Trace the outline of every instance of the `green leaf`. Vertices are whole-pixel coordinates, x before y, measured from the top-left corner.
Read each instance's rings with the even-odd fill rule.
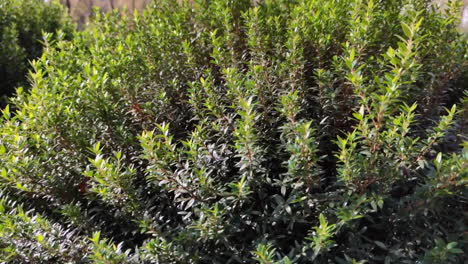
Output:
[[[388,250],[387,246],[383,243],[379,241],[374,241],[375,244],[382,249],[387,250]]]
[[[363,116],[359,113],[355,113],[357,112],[353,113],[353,115],[357,120],[361,121],[363,118]]]
[[[434,163],[437,169],[440,169],[442,166],[442,154],[443,153],[439,152],[436,157],[434,161]]]
[[[451,248],[453,249],[449,249],[449,252],[453,254],[462,254],[466,253],[461,249],[457,248]]]
[[[402,22],[401,24],[403,31],[405,35],[408,39],[411,39],[413,36],[414,35],[412,30],[406,23]]]
[[[0,155],[2,155],[6,153],[6,149],[4,145],[2,144],[0,144]]]
[[[452,249],[456,247],[458,243],[456,242],[451,242],[447,244],[446,247],[448,249]]]
[[[4,116],[5,120],[9,120],[10,116],[10,109],[9,105],[5,105],[7,106],[2,110],[3,118]]]

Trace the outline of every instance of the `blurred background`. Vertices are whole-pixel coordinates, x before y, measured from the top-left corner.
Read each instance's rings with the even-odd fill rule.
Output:
[[[78,24],[80,28],[86,23],[88,19],[92,14],[93,7],[97,7],[101,8],[105,12],[114,9],[122,9],[127,8],[130,10],[138,9],[136,10],[141,10],[152,0],[60,0],[61,3],[68,8],[70,13],[73,18]],[[463,6],[461,12],[462,16],[461,23],[461,27],[463,30],[468,32],[468,0],[459,0],[463,2]],[[434,0],[434,2],[442,8],[445,8],[446,4],[449,0]],[[184,0],[177,0],[182,1]]]
[[[122,9],[127,8],[130,10],[135,10],[133,9],[142,10],[151,0],[60,0],[60,2],[68,8],[71,15],[81,28],[85,24],[88,19],[92,14],[93,7],[98,7],[105,12],[109,11],[113,9]]]

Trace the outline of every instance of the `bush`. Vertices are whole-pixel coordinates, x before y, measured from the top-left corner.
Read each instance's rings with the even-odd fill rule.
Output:
[[[468,41],[457,29],[459,3],[453,2],[448,10],[440,13],[424,0],[362,1],[265,0],[253,6],[249,0],[235,1],[226,0],[178,2],[159,0],[141,14],[123,18],[116,13],[97,17],[95,23],[69,41],[45,39],[45,54],[33,64],[30,93],[21,91],[13,101],[15,113],[6,108],[0,129],[1,203],[0,242],[3,260],[13,263],[58,261],[80,263],[460,263],[466,260],[462,249],[466,247],[467,168],[466,111],[468,96],[465,87]]]
[[[48,4],[41,0],[3,0],[0,4],[0,44],[1,48],[0,55],[0,107],[5,107],[6,97],[12,95],[17,86],[27,86],[27,73],[30,68],[29,61],[38,58],[42,53],[42,46],[41,41],[43,32],[55,32],[59,30],[68,37],[72,35],[73,27],[71,21],[58,1],[50,1]]]

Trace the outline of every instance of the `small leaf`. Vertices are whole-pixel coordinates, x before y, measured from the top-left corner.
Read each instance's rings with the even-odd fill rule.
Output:
[[[448,243],[446,247],[448,248],[446,249],[451,249],[456,247],[458,243],[456,242],[451,242],[449,243]]]
[[[4,145],[0,145],[0,155],[2,155],[6,153],[6,149]]]
[[[387,246],[383,243],[379,241],[374,241],[375,244],[379,247],[385,250],[387,250]]]
[[[453,249],[449,249],[448,251],[453,254],[464,254],[464,251],[458,248],[451,248]]]
[[[359,113],[353,113],[353,115],[357,120],[361,121],[363,118],[363,116]]]
[[[407,24],[403,23],[401,25],[404,33],[407,38],[412,38],[413,35],[413,31],[412,30]]]
[[[185,210],[187,210],[192,207],[195,201],[195,199],[191,199],[187,204],[185,207]]]
[[[440,169],[442,165],[442,154],[440,151],[437,155],[435,161],[434,159],[434,163],[437,169]]]
[[[286,212],[291,215],[292,214],[292,210],[290,206],[288,204],[285,208]]]
[[[101,143],[99,141],[95,144],[94,148],[94,152],[96,153],[99,153],[100,151],[100,147]]]
[[[2,112],[5,119],[8,120],[10,117],[10,112],[9,105],[7,105]]]
[[[417,161],[419,168],[424,169],[426,166],[426,161],[422,159],[421,159]]]

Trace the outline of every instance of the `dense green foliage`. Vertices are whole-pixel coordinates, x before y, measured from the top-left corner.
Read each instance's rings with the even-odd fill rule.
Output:
[[[29,60],[38,58],[42,53],[42,46],[41,41],[44,32],[52,33],[61,30],[63,34],[69,37],[73,30],[73,26],[62,6],[55,0],[46,3],[42,0],[2,0],[0,3],[0,107],[4,106],[8,96],[12,94],[17,86],[27,85],[27,73],[30,68]]]
[[[2,189],[0,208],[0,258],[11,263],[402,263],[461,263],[467,260],[463,251],[468,245],[466,230],[468,144],[466,135],[468,96],[466,89],[468,40],[457,32],[459,8],[455,2],[444,12],[435,11],[426,0],[265,0],[254,6],[247,0],[201,0],[180,4],[175,1],[159,0],[143,13],[123,18],[116,13],[100,17],[86,30],[75,35],[72,41],[46,39],[44,55],[33,64],[30,92],[20,92],[13,102],[16,112],[5,109],[0,127],[0,185]]]

